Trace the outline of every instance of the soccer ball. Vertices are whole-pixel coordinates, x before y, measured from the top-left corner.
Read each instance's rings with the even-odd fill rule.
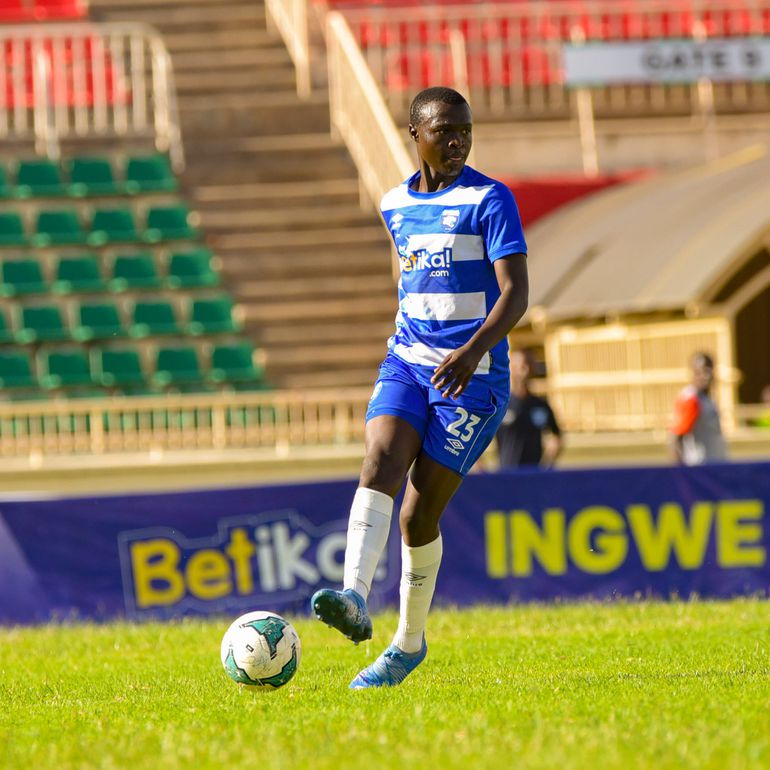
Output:
[[[221,661],[229,677],[239,684],[272,690],[280,688],[292,679],[299,665],[301,656],[301,643],[293,626],[279,615],[266,611],[254,611],[245,614],[236,619],[225,632],[221,645]]]

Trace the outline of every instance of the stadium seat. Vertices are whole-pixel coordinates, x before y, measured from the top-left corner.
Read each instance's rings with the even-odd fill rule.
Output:
[[[147,214],[147,229],[145,233],[146,240],[153,242],[168,240],[193,239],[200,237],[200,232],[188,223],[192,212],[184,205],[150,207]]]
[[[64,182],[59,165],[52,161],[45,159],[21,161],[18,166],[14,191],[15,196],[21,198],[38,197],[61,196],[67,194],[67,186]]]
[[[22,307],[15,337],[20,344],[34,344],[40,342],[51,342],[68,340],[71,336],[64,320],[59,305],[52,304]]]
[[[114,177],[113,169],[109,159],[105,157],[75,157],[70,163],[70,194],[80,197],[93,196],[106,196],[120,194],[123,190]]]
[[[14,337],[12,329],[9,323],[5,309],[0,308],[0,344],[6,344],[14,342]]]
[[[177,188],[177,181],[171,169],[167,156],[162,154],[156,154],[147,156],[133,156],[128,159],[125,172],[125,189],[131,194],[136,194],[154,192],[174,192]]]
[[[213,334],[239,331],[240,327],[233,317],[233,300],[228,296],[221,296],[213,298],[195,299],[191,302],[190,320],[187,326],[187,331],[191,334],[196,335]]]
[[[190,251],[173,253],[170,259],[166,284],[170,288],[194,288],[215,286],[219,284],[219,276],[212,266],[212,252],[206,248],[198,248]]]
[[[92,255],[74,256],[60,257],[58,262],[55,279],[51,289],[55,292],[61,294],[102,291],[106,289],[106,284],[101,275],[98,259]]]
[[[98,349],[93,351],[93,363],[92,367],[95,381],[106,387],[129,388],[145,385],[145,376],[142,369],[139,353],[135,348]]]
[[[26,351],[16,350],[2,350],[0,354],[0,388],[5,389],[33,388],[38,387],[38,381],[33,373],[30,355]]]
[[[153,383],[159,386],[179,385],[203,382],[202,373],[200,369],[196,349],[191,346],[181,346],[179,347],[162,347],[157,351],[155,370],[152,376]]]
[[[109,282],[109,286],[112,291],[120,292],[132,289],[154,289],[161,286],[161,281],[157,274],[155,263],[152,254],[148,252],[139,252],[134,254],[117,256],[113,264],[112,276]]]
[[[43,275],[39,261],[33,258],[4,259],[0,273],[0,295],[7,297],[13,297],[47,292],[48,287]]]
[[[176,334],[181,332],[172,303],[166,300],[149,301],[142,300],[135,302],[132,320],[129,330],[132,337],[141,338],[155,335]]]
[[[47,390],[61,388],[68,388],[92,385],[92,378],[88,356],[84,349],[63,349],[41,352],[39,356],[40,385]]]
[[[4,165],[0,165],[0,199],[5,199],[10,197],[12,193],[12,189],[8,182],[7,171]]]
[[[32,239],[35,246],[42,247],[53,245],[60,245],[83,244],[86,240],[86,235],[81,225],[77,212],[73,209],[61,209],[57,210],[44,210],[39,212],[37,219],[36,232]]]
[[[211,355],[211,367],[208,378],[215,383],[234,383],[257,382],[263,379],[263,371],[254,364],[254,351],[252,346],[248,341],[230,344],[214,346]]]
[[[91,231],[88,236],[88,243],[97,246],[109,243],[139,242],[140,238],[135,226],[133,214],[130,208],[117,207],[113,208],[96,210],[93,217]]]
[[[73,338],[85,342],[92,340],[97,340],[126,337],[126,331],[122,323],[118,306],[114,302],[103,301],[99,302],[84,302],[78,306],[76,314],[77,321],[73,329]]]
[[[28,238],[24,230],[23,222],[20,213],[16,211],[0,211],[0,246],[24,246],[28,244]]]

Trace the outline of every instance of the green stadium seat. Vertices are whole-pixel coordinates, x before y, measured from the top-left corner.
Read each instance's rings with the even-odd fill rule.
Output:
[[[12,193],[12,189],[8,181],[7,171],[4,165],[0,165],[0,198],[5,199],[11,197]]]
[[[113,264],[112,276],[109,282],[110,289],[117,292],[135,289],[153,289],[161,287],[161,281],[157,273],[152,253],[146,252],[139,252],[134,254],[117,256]]]
[[[187,206],[179,204],[177,205],[151,207],[147,213],[147,229],[144,235],[145,239],[151,242],[155,242],[167,240],[194,239],[200,236],[199,230],[189,224],[191,213]]]
[[[34,245],[41,247],[56,245],[82,244],[86,242],[86,235],[81,225],[77,211],[73,209],[60,209],[58,210],[43,210],[38,213],[36,228],[36,232],[33,238]]]
[[[93,384],[88,355],[84,349],[59,349],[50,351],[41,352],[39,358],[39,378],[41,386],[46,389],[81,387]]]
[[[213,256],[210,250],[206,248],[198,248],[190,251],[173,253],[170,258],[166,285],[172,288],[189,288],[210,287],[218,285],[220,279],[219,275],[214,269],[212,265]]]
[[[190,320],[187,326],[188,333],[196,335],[213,334],[231,332],[236,332],[240,330],[240,325],[233,319],[233,300],[228,296],[220,296],[211,298],[195,299],[191,302]]]
[[[16,211],[0,211],[0,246],[24,246],[28,244],[29,240],[25,232],[23,222],[20,213]]]
[[[48,286],[43,276],[42,269],[39,261],[33,258],[23,258],[19,259],[5,259],[0,270],[0,296],[11,297],[43,293],[47,292]]]
[[[170,166],[167,156],[162,154],[155,154],[147,156],[134,156],[129,158],[125,170],[125,188],[131,194],[136,194],[154,192],[173,192],[178,188],[177,181]]]
[[[140,356],[138,350],[131,348],[111,349],[113,348],[93,350],[93,363],[94,379],[105,387],[131,389],[144,386],[146,379],[142,368]]]
[[[14,342],[14,338],[13,331],[9,322],[5,309],[0,308],[0,344],[6,344]]]
[[[40,342],[64,341],[70,339],[70,333],[64,321],[60,307],[55,304],[48,304],[22,307],[15,335],[17,342],[24,344],[34,344]]]
[[[106,301],[99,302],[83,302],[78,306],[76,314],[77,321],[73,330],[73,337],[80,341],[101,340],[126,337],[126,331],[123,325],[117,303]]]
[[[260,382],[263,378],[263,371],[254,364],[254,351],[250,342],[240,342],[214,346],[211,355],[211,365],[209,375],[210,380],[217,383],[237,383]]]
[[[17,169],[16,184],[14,191],[15,196],[21,198],[57,196],[67,195],[68,188],[62,177],[61,170],[58,163],[45,159],[37,159],[33,160],[20,161]]]
[[[133,313],[132,322],[129,329],[131,336],[138,338],[142,338],[155,335],[176,334],[181,332],[172,303],[166,300],[155,300],[151,301],[141,300],[135,303]]]
[[[181,346],[179,347],[162,347],[157,351],[155,370],[152,376],[153,383],[159,386],[179,385],[203,382],[202,373],[200,369],[196,349],[191,346]]]
[[[56,273],[56,277],[52,286],[53,291],[60,294],[103,291],[106,289],[106,282],[102,279],[98,258],[92,255],[84,255],[80,256],[63,256],[59,258]]]
[[[33,372],[31,359],[28,352],[19,350],[5,350],[0,352],[0,389],[37,388],[39,383]]]
[[[106,196],[120,194],[124,191],[122,187],[115,179],[111,162],[107,157],[74,157],[70,163],[70,194],[77,197],[96,196]]]
[[[94,212],[92,222],[91,231],[88,236],[88,243],[97,246],[109,243],[139,242],[140,238],[135,226],[133,214],[130,208],[120,207],[105,209],[99,209]]]

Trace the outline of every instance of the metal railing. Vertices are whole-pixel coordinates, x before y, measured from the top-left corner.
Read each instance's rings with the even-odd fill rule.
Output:
[[[308,0],[265,0],[266,17],[268,24],[273,26],[280,34],[286,46],[295,68],[297,94],[303,99],[309,98],[312,91],[310,39],[308,12]]]
[[[159,457],[164,453],[184,450],[215,453],[231,450],[259,450],[261,459],[292,459],[316,451],[319,456],[334,456],[339,450],[360,449],[363,445],[365,416],[371,389],[354,388],[323,391],[180,395],[16,402],[0,404],[0,458],[28,461],[31,467],[42,467],[46,459],[86,456],[95,459],[141,453]],[[597,394],[597,407],[603,399],[613,399],[613,411],[586,409],[586,400],[580,401],[584,414],[567,409],[569,401],[557,403],[561,420],[570,433],[617,432],[664,430],[670,417],[675,393],[665,382],[664,393],[652,378],[640,386],[650,412],[648,420],[640,420],[634,405],[629,407],[625,393],[608,387],[604,396]],[[770,434],[770,408],[766,405],[742,405],[736,409],[736,425],[727,425],[728,432],[753,430],[758,438]]]
[[[41,458],[82,454],[99,455],[133,452],[161,452],[169,450],[216,450],[268,448],[274,450],[277,457],[289,457],[296,447],[359,445],[363,439],[364,419],[371,388],[336,391],[247,393],[137,397],[118,397],[106,399],[37,401],[0,404],[0,458],[22,457]]]
[[[517,119],[570,118],[574,111],[574,93],[565,86],[562,65],[562,45],[578,39],[585,42],[687,38],[698,39],[770,35],[770,0],[638,0],[631,5],[623,0],[587,0],[579,3],[550,0],[546,2],[494,3],[397,7],[374,6],[344,12],[367,63],[392,110],[402,114],[415,92],[434,84],[452,85],[470,95],[476,115]],[[703,100],[698,84],[608,86],[593,90],[596,117],[622,117],[630,115],[699,115]],[[716,112],[757,112],[770,110],[770,85],[765,82],[714,83],[713,101]],[[457,56],[463,46],[465,56]]]
[[[135,23],[69,24],[0,26],[0,46],[7,66],[0,68],[0,139],[34,139],[38,154],[57,158],[61,140],[88,137],[152,137],[159,151],[168,151],[175,170],[182,171],[184,162],[171,60],[160,35],[148,25]]]
[[[344,16],[336,12],[328,14],[326,35],[329,79],[329,94],[332,129],[346,144],[358,169],[362,188],[377,207],[382,195],[410,175],[414,170],[403,140],[380,90],[363,58],[357,43]]]

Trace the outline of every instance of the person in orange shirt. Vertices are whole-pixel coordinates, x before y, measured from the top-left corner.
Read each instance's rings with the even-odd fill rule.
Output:
[[[722,433],[718,409],[710,394],[714,378],[714,360],[708,353],[698,352],[692,358],[692,383],[682,390],[676,400],[674,407],[674,419],[671,428],[672,439],[671,446],[676,463],[687,465],[700,465],[714,461],[723,461],[727,459],[726,445]]]

